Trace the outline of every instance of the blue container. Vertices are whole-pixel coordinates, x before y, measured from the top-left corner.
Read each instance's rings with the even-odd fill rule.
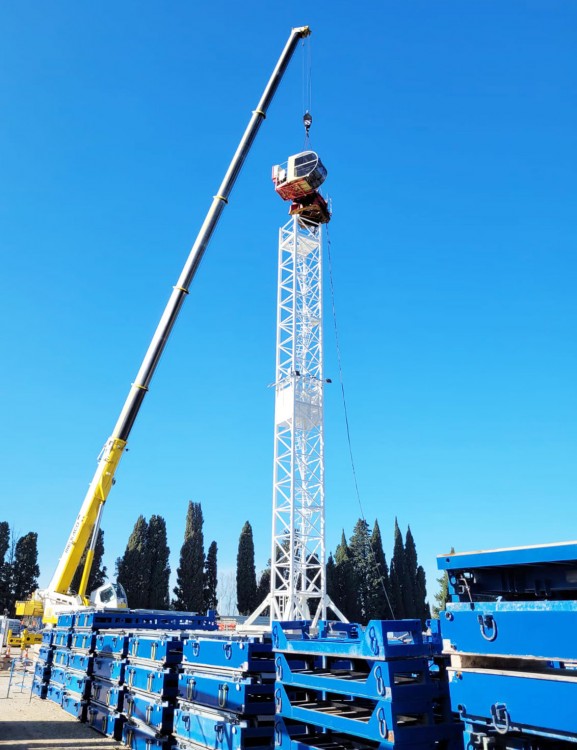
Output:
[[[267,673],[274,673],[274,659],[272,651],[272,645],[257,639],[221,637],[200,637],[190,636],[185,641],[183,647],[183,665],[206,666],[230,670],[241,670],[246,672]]]
[[[54,654],[54,650],[53,647],[44,645],[40,647],[38,659],[44,661],[48,665],[52,663]]]
[[[76,671],[83,672],[89,675],[92,673],[94,657],[89,654],[81,652],[71,652],[69,656],[68,667]]]
[[[178,675],[178,694],[180,698],[188,702],[216,709],[220,709],[246,715],[269,715],[274,713],[274,683],[270,682],[263,684],[256,678],[236,678],[186,670]]]
[[[130,691],[126,693],[124,700],[124,712],[128,719],[132,719],[145,724],[155,731],[161,734],[171,733],[173,727],[174,711],[174,706],[157,698]]]
[[[57,616],[57,628],[71,628],[74,624],[75,616],[75,612],[65,612],[67,613],[62,613]]]
[[[74,694],[70,694],[66,692],[63,694],[62,705],[63,709],[70,714],[81,721],[85,721],[86,715],[87,703]]]
[[[173,742],[172,737],[164,737],[155,733],[150,730],[131,722],[127,722],[123,727],[122,736],[122,741],[132,750],[168,750],[172,748]]]
[[[91,678],[83,673],[67,670],[64,676],[64,686],[67,692],[77,694],[75,695],[81,699],[88,697],[90,690],[90,686]]]
[[[178,691],[178,674],[169,669],[164,670],[144,665],[130,664],[126,666],[125,681],[128,687],[152,694],[159,697],[167,698],[176,696]]]
[[[53,630],[53,645],[59,648],[69,648],[71,643],[71,639],[72,635],[70,629],[66,628],[58,628]]]
[[[42,631],[42,644],[45,646],[51,646],[53,642],[54,630],[50,628],[50,629],[47,628]]]
[[[95,647],[96,652],[101,655],[106,655],[118,657],[122,657],[126,656],[128,647],[128,635],[124,633],[112,632],[103,632],[97,634],[96,638]]]
[[[129,638],[128,656],[135,659],[153,661],[167,666],[170,665],[179,664],[182,660],[182,641],[179,636],[164,634],[156,634],[139,632]]]
[[[47,695],[48,686],[47,682],[43,681],[39,677],[34,677],[33,679],[31,691],[35,695],[42,699],[45,699]]]
[[[50,683],[48,683],[46,698],[58,704],[58,705],[62,705],[64,690],[61,686]]]
[[[50,679],[50,683],[58,685],[64,687],[65,682],[65,678],[66,668],[54,666],[51,671]]]
[[[116,740],[122,740],[122,728],[126,720],[125,717],[113,710],[101,705],[90,703],[87,709],[86,721],[92,728],[101,733]]]
[[[70,650],[66,648],[57,648],[53,653],[53,665],[56,666],[67,667],[69,662],[70,654]]]
[[[93,669],[94,676],[116,682],[118,684],[122,683],[124,679],[124,672],[126,664],[125,659],[117,660],[107,657],[98,655],[94,658]]]
[[[72,634],[71,643],[71,647],[75,649],[90,651],[94,649],[96,634],[91,631],[87,631],[77,631]]]

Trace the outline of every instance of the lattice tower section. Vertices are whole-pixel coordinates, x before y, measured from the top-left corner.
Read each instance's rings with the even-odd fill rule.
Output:
[[[323,403],[322,269],[322,226],[293,217],[279,232],[279,260],[275,397],[275,432],[271,574],[271,619],[289,620],[326,618]]]

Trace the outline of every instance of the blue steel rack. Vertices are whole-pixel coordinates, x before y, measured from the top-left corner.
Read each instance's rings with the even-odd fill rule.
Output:
[[[577,740],[577,718],[573,709],[577,699],[577,542],[446,555],[438,558],[438,568],[447,571],[451,598],[441,616],[442,635],[450,643],[451,662],[449,684],[452,706],[464,722],[467,747],[518,748],[522,750],[575,747]]]

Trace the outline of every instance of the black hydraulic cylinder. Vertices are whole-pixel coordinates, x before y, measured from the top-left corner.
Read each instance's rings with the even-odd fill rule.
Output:
[[[127,441],[129,435],[156,368],[189,289],[190,284],[195,275],[236,180],[287,67],[300,39],[306,37],[311,33],[308,26],[293,29],[282,53],[245,131],[216,196],[215,196],[178,280],[167,304],[115,427],[112,437]]]

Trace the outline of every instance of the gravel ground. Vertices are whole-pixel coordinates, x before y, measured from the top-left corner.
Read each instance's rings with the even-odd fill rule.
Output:
[[[125,746],[101,735],[72,717],[53,702],[40,699],[30,694],[31,675],[34,666],[28,666],[25,673],[21,668],[15,673],[8,697],[10,660],[0,656],[0,749],[12,748],[18,750],[122,750]],[[12,652],[12,656],[19,656],[18,650]]]

